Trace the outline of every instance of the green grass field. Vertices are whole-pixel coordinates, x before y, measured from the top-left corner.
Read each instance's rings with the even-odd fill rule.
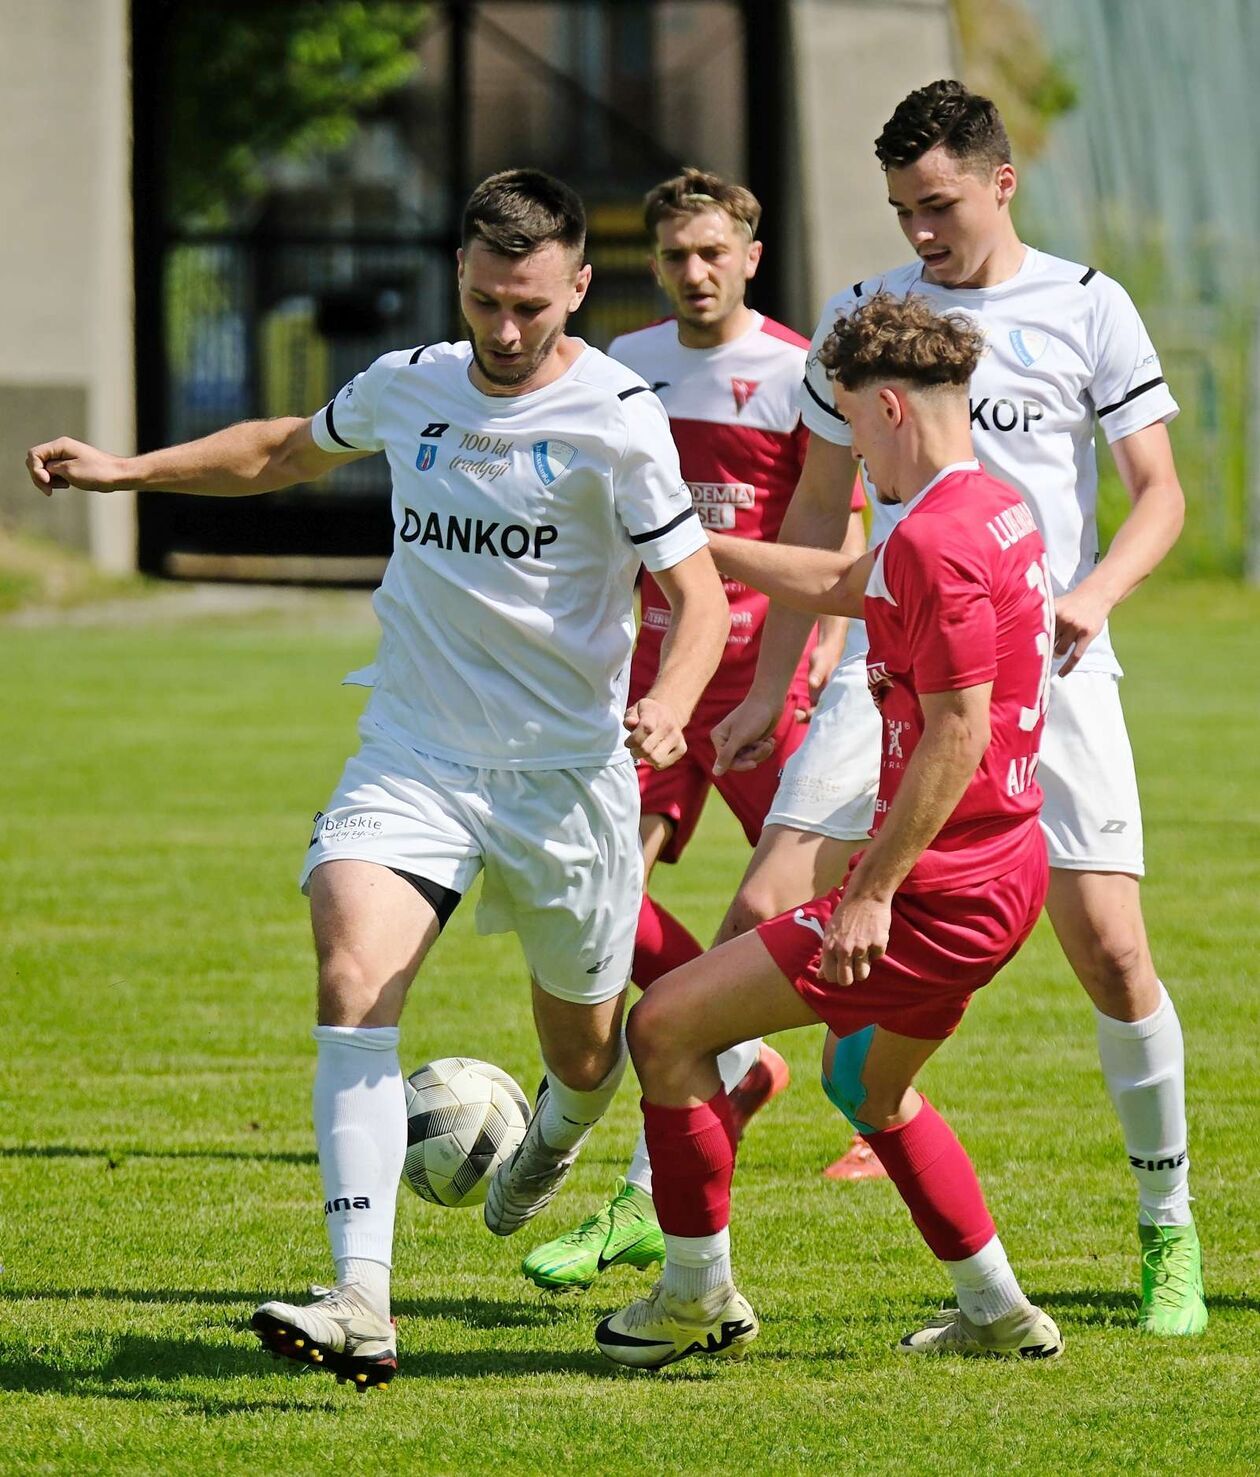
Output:
[[[1260,1006],[1254,984],[1260,841],[1256,748],[1260,595],[1224,585],[1158,585],[1136,598],[1115,621],[1147,811],[1147,908],[1158,961],[1186,1026],[1196,1210],[1206,1249],[1211,1328],[1199,1341],[1144,1340],[1135,1332],[1135,1200],[1117,1129],[1097,1068],[1091,1014],[1044,927],[996,985],[979,996],[958,1038],[929,1066],[924,1084],[973,1152],[1007,1247],[1027,1289],[1060,1319],[1068,1350],[1052,1367],[900,1360],[891,1345],[948,1290],[887,1183],[837,1185],[819,1176],[848,1135],[816,1087],[817,1032],[784,1039],[796,1082],[750,1131],[736,1176],[735,1269],[764,1326],[745,1365],[639,1377],[608,1367],[592,1349],[592,1324],[647,1283],[617,1271],[582,1299],[548,1300],[516,1275],[520,1255],[594,1207],[618,1173],[636,1130],[636,1095],[627,1087],[557,1204],[513,1244],[491,1238],[476,1212],[441,1211],[402,1191],[395,1277],[402,1373],[388,1391],[361,1398],[320,1373],[290,1374],[262,1358],[245,1326],[254,1304],[328,1275],[310,1127],[312,971],[304,906],[292,883],[310,828],[350,748],[360,693],[336,682],[371,650],[371,630],[334,601],[290,617],[2,631],[6,700],[0,715],[0,999],[0,1470],[5,1472],[346,1471],[614,1473],[1034,1471],[1253,1472],[1260,1468],[1260,1114],[1255,1072]],[[404,1019],[404,1061],[462,1052],[498,1061],[531,1090],[539,1070],[515,940],[476,939],[467,906],[448,929]],[[659,892],[702,932],[715,926],[744,861],[744,845],[718,805],[682,866],[662,876]]]

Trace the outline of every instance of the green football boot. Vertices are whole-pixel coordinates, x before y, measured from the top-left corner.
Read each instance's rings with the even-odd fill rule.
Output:
[[[1162,1226],[1139,1223],[1139,1234],[1142,1250],[1142,1298],[1138,1326],[1143,1332],[1163,1336],[1199,1335],[1206,1328],[1208,1317],[1203,1288],[1201,1248],[1195,1225],[1191,1222],[1184,1226]]]
[[[597,1277],[613,1266],[631,1266],[641,1271],[664,1262],[664,1243],[650,1195],[621,1179],[613,1199],[574,1230],[534,1249],[520,1265],[524,1276],[539,1287],[554,1291],[582,1290],[590,1287]]]

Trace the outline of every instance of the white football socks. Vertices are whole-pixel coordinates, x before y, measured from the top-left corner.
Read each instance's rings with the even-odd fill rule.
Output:
[[[738,1084],[757,1061],[763,1043],[761,1038],[731,1047],[718,1056],[717,1063],[723,1086],[728,1093]],[[644,1134],[641,1130],[625,1177],[627,1183],[638,1188],[648,1195],[652,1195],[652,1171]]]
[[[378,1262],[362,1258],[342,1257],[336,1260],[337,1284],[338,1288],[353,1285],[372,1309],[384,1318],[388,1318],[390,1311],[390,1268]]]
[[[1137,1022],[1122,1022],[1096,1011],[1098,1050],[1104,1078],[1120,1120],[1129,1161],[1138,1185],[1140,1221],[1147,1224],[1184,1225],[1192,1221],[1189,1205],[1187,1135],[1184,1078],[1184,1048],[1181,1026],[1173,1003],[1161,983],[1161,1003],[1151,1015]]]
[[[999,1237],[995,1234],[978,1252],[966,1259],[942,1262],[953,1282],[959,1309],[974,1324],[990,1324],[1028,1302],[1015,1277]]]
[[[666,1257],[663,1278],[664,1289],[668,1296],[678,1301],[693,1302],[732,1281],[729,1226],[709,1235],[694,1238],[664,1234]]]
[[[391,1266],[396,1197],[406,1146],[406,1107],[397,1049],[400,1033],[397,1027],[381,1028],[315,1026],[313,1034],[319,1046],[313,1096],[314,1125],[325,1196],[325,1223],[340,1281],[358,1282],[373,1305],[388,1317],[388,1270]],[[347,1264],[376,1263],[380,1274]]]
[[[541,1108],[540,1132],[547,1145],[556,1150],[566,1150],[576,1145],[587,1131],[601,1118],[614,1097],[630,1060],[624,1034],[620,1037],[618,1060],[605,1078],[594,1089],[579,1091],[568,1086],[548,1067],[548,1089]]]
[[[717,1064],[724,1088],[728,1093],[739,1083],[758,1060],[763,1042],[761,1037],[729,1048],[718,1056]]]

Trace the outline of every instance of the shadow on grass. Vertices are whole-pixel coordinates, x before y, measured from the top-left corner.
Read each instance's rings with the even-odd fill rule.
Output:
[[[103,1159],[112,1170],[130,1159],[194,1160],[207,1159],[231,1161],[253,1161],[295,1164],[315,1164],[317,1160],[314,1151],[269,1151],[182,1147],[163,1149],[47,1145],[43,1146],[0,1146],[0,1158],[21,1158],[44,1159],[70,1158]]]
[[[1113,1327],[1128,1324],[1136,1326],[1139,1303],[1137,1287],[1130,1291],[1091,1289],[1059,1290],[1042,1293],[1030,1291],[1029,1298],[1054,1316],[1060,1310],[1072,1309],[1073,1322]],[[1205,1299],[1210,1313],[1230,1311],[1260,1312],[1260,1297],[1226,1294],[1213,1294],[1209,1288]]]
[[[0,1344],[0,1391],[131,1401],[176,1402],[209,1414],[255,1410],[300,1409],[309,1402],[295,1398],[299,1386],[303,1396],[344,1393],[326,1373],[271,1360],[243,1327],[237,1344],[138,1335],[104,1335],[98,1343],[77,1339],[72,1346],[52,1349]],[[489,1377],[514,1378],[551,1374],[568,1374],[601,1379],[616,1377],[620,1372],[592,1351],[408,1348],[404,1339],[401,1350],[402,1372],[409,1378],[451,1382]],[[210,1392],[173,1388],[186,1379],[234,1383],[256,1379],[271,1381],[277,1374],[295,1387],[290,1394],[270,1383],[254,1397],[221,1396]]]
[[[576,1299],[571,1304],[523,1299],[519,1302],[468,1297],[400,1298],[395,1298],[391,1309],[396,1317],[423,1321],[442,1320],[480,1329],[548,1326],[571,1321],[573,1315],[595,1316]],[[87,1302],[97,1300],[178,1307],[187,1305],[238,1306],[248,1309],[277,1296],[276,1290],[224,1289],[178,1289],[123,1287],[32,1288],[0,1284],[0,1300]]]

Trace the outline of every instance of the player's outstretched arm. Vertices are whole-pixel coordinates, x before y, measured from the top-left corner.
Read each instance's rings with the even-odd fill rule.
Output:
[[[768,544],[710,533],[710,541],[716,564],[726,578],[734,578],[767,594],[776,602],[807,613],[861,617],[865,590],[873,559],[871,553],[855,558],[842,552],[783,544]]]
[[[781,658],[767,652],[764,627],[757,674],[745,698],[712,729],[715,752],[714,775],[719,776],[730,770],[747,771],[768,759],[775,750],[773,734],[781,715],[787,685],[780,694],[777,673]],[[797,710],[798,721],[807,721],[842,653],[848,622],[844,617],[824,617],[818,621],[819,641],[812,654],[809,672],[811,708],[808,713]],[[860,512],[852,511],[849,518],[841,553],[856,563],[866,550],[865,530]],[[796,614],[787,606],[770,605],[771,617],[777,608],[781,616],[780,631],[786,630],[786,618]]]
[[[628,709],[623,723],[630,732],[625,744],[636,757],[662,770],[686,753],[683,730],[722,657],[730,625],[730,606],[708,549],[704,547],[667,569],[653,571],[653,576],[671,606],[671,622],[663,643],[657,678],[647,693]]]
[[[853,474],[852,449],[834,443],[818,435],[810,435],[799,479],[778,536],[778,542],[834,551],[843,548],[850,533],[850,490]],[[749,696],[780,714],[813,622],[806,612],[772,602],[763,627],[756,671]]]
[[[1184,524],[1185,500],[1176,470],[1166,425],[1157,422],[1111,444],[1118,470],[1133,503],[1131,510],[1116,532],[1106,554],[1084,580],[1056,601],[1055,654],[1068,657],[1059,671],[1064,676],[1075,667],[1107,619],[1113,607],[1126,597],[1155,569],[1174,545]]]
[[[868,976],[870,963],[887,949],[892,895],[958,805],[982,758],[990,740],[990,707],[992,681],[959,690],[920,695],[925,726],[886,818],[846,884],[845,893],[825,932],[821,967],[824,978],[847,986]]]
[[[340,464],[357,459],[356,455],[333,455],[322,450],[313,439],[308,418],[288,417],[240,423],[201,439],[133,457],[118,456],[69,438],[58,438],[29,449],[25,463],[33,484],[46,495],[65,487],[105,492],[124,489],[153,490],[226,496],[244,496],[272,491],[316,478]]]

